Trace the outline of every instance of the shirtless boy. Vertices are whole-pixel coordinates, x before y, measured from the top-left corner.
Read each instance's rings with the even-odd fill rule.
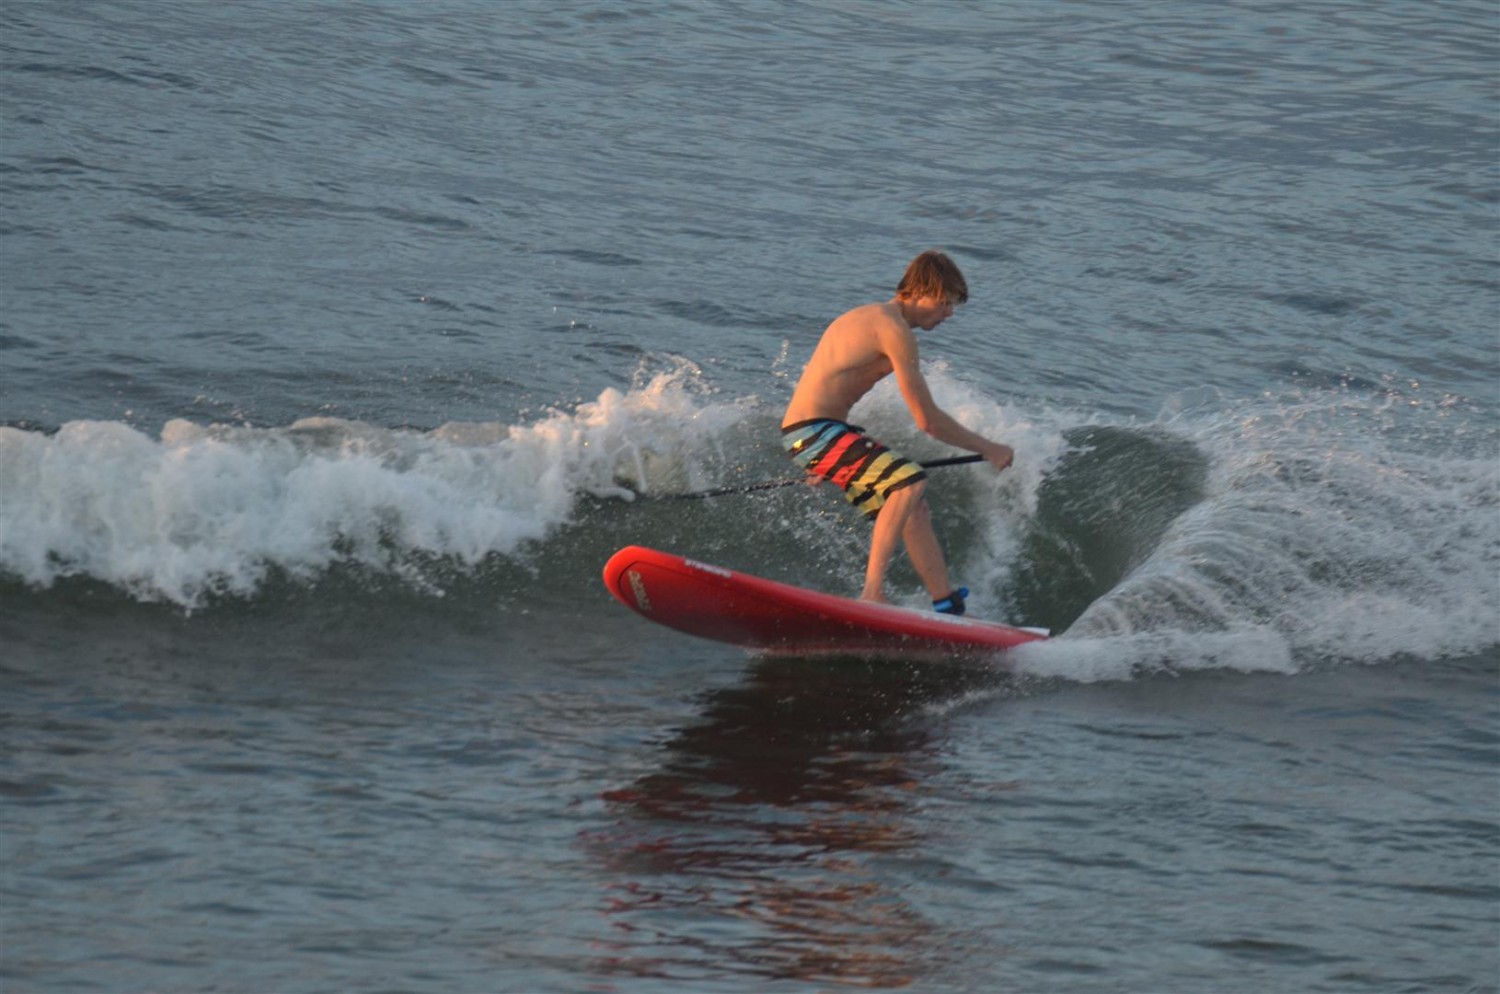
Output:
[[[953,590],[924,496],[926,473],[917,465],[845,422],[851,407],[884,377],[892,372],[918,429],[945,443],[979,453],[1000,471],[1012,465],[1014,450],[968,430],[936,405],[920,369],[915,328],[929,332],[953,314],[954,307],[967,301],[967,284],[955,263],[942,252],[927,251],[912,260],[890,301],[859,306],[837,318],[825,331],[797,385],[782,422],[783,446],[817,483],[829,479],[844,489],[846,499],[875,521],[862,599],[885,603],[884,582],[899,537],[904,543],[910,558],[938,611],[962,615],[967,590]]]

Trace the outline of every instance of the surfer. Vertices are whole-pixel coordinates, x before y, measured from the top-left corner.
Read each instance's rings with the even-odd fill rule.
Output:
[[[861,599],[885,603],[884,581],[899,538],[938,611],[962,615],[968,590],[951,588],[944,554],[935,534],[924,494],[926,475],[922,468],[845,421],[854,404],[891,372],[919,430],[943,442],[980,454],[1000,471],[1012,465],[1014,450],[970,431],[936,405],[920,368],[915,328],[931,332],[968,299],[966,282],[956,264],[944,252],[926,251],[910,262],[892,300],[859,306],[829,324],[804,369],[782,420],[783,446],[814,482],[832,481],[843,489],[847,500],[875,522]]]

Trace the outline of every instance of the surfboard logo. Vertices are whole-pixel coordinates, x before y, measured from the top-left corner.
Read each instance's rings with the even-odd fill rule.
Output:
[[[727,579],[734,576],[730,570],[720,567],[690,559],[684,558],[682,563],[687,567],[719,576]]]
[[[626,577],[631,587],[632,593],[637,605],[641,611],[648,612],[652,610],[651,602],[646,590],[644,582],[639,572],[634,570],[626,571]]]

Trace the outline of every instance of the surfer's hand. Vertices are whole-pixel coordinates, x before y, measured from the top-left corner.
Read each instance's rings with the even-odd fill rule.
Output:
[[[1014,452],[1010,447],[1002,444],[996,444],[983,453],[987,461],[998,470],[1003,471],[1012,465],[1014,458]]]
[[[825,478],[819,475],[810,472],[805,475],[804,483],[810,487],[815,487],[825,482]]]

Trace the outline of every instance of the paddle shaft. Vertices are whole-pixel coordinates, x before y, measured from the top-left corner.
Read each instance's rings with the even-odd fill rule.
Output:
[[[657,495],[642,495],[652,499],[670,500],[675,499],[702,499],[721,496],[743,494],[779,488],[804,483],[808,478],[804,477],[762,482],[748,485],[682,493]],[[925,469],[980,462],[984,457],[978,454],[944,458],[921,464]]]

